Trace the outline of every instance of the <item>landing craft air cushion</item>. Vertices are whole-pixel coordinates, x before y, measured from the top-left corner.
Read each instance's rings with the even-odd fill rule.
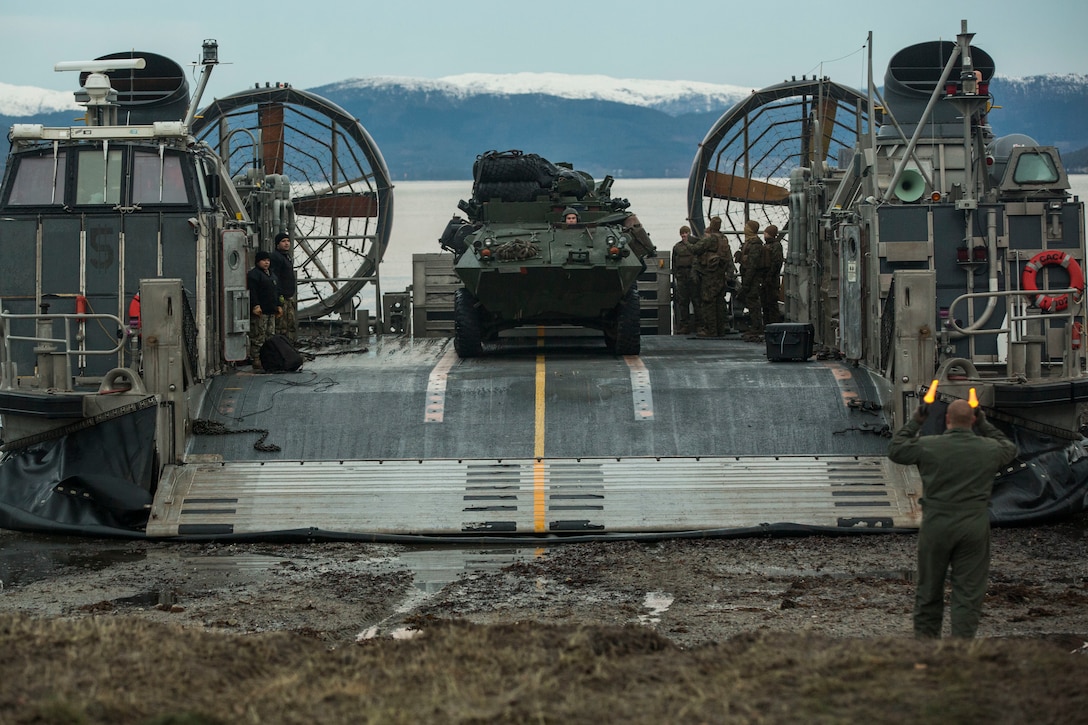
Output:
[[[885,458],[888,428],[903,418],[936,369],[942,397],[976,386],[991,418],[1014,428],[1027,455],[998,484],[1029,504],[995,509],[995,520],[1031,520],[1083,507],[1085,476],[1077,459],[1082,353],[1055,356],[1051,340],[1084,318],[1082,294],[1035,275],[1037,290],[1001,289],[1037,253],[1059,247],[1079,264],[1084,260],[1083,206],[1064,191],[1057,152],[1026,145],[1057,164],[1058,180],[995,184],[981,169],[987,147],[978,88],[969,93],[966,57],[989,58],[962,38],[944,51],[949,70],[911,90],[934,100],[897,110],[891,96],[881,126],[851,128],[854,157],[845,170],[826,164],[835,122],[836,95],[773,89],[747,119],[784,103],[803,121],[791,184],[757,170],[727,161],[733,140],[747,137],[728,112],[701,146],[692,171],[692,225],[701,231],[705,199],[727,220],[780,213],[791,240],[786,278],[786,319],[814,326],[819,355],[801,362],[770,362],[762,345],[642,334],[639,355],[609,355],[599,338],[538,336],[504,338],[484,357],[461,358],[448,337],[370,334],[357,309],[359,290],[374,285],[392,221],[392,186],[379,151],[362,126],[325,100],[282,85],[236,94],[201,111],[176,86],[162,90],[174,106],[141,103],[124,89],[147,86],[141,68],[100,65],[83,71],[89,124],[68,129],[15,128],[2,192],[0,238],[9,266],[0,278],[3,450],[0,466],[0,526],[13,529],[91,535],[205,538],[564,540],[816,530],[879,532],[918,526],[918,475]],[[258,376],[241,364],[248,321],[243,275],[278,230],[291,233],[299,248],[300,306],[314,329],[342,331],[339,344],[316,347],[300,373]],[[1010,316],[1007,347],[1016,375],[990,379],[999,345],[979,349],[973,293],[951,290],[978,276],[998,279],[987,321]],[[933,218],[968,242],[970,271],[945,259],[946,240],[925,235]],[[937,121],[942,134],[909,143],[914,131],[932,123],[919,106],[967,108],[966,122]],[[895,196],[912,158],[926,192],[908,201]],[[1062,442],[1057,453],[1025,447],[1021,429]],[[1032,484],[1044,475],[1064,482],[1047,497]],[[201,89],[216,60],[215,47],[206,43]],[[126,319],[134,292],[140,291],[140,318]],[[1039,295],[1052,298],[1050,312],[1029,306]],[[315,157],[324,166],[307,173],[301,160]],[[853,110],[870,107],[854,92]]]
[[[939,380],[936,411],[923,433],[940,433],[944,405],[975,390],[989,417],[1013,436],[1022,455],[996,482],[991,516],[998,523],[1037,520],[1083,510],[1086,505],[1085,415],[1088,393],[1083,342],[1085,237],[1083,201],[1073,196],[1058,150],[1020,134],[996,136],[990,123],[1001,120],[988,89],[996,68],[990,55],[973,44],[964,20],[958,40],[920,43],[898,51],[888,64],[882,96],[872,80],[865,94],[822,79],[791,81],[757,92],[722,117],[699,147],[689,183],[689,213],[697,231],[707,213],[735,221],[750,216],[785,227],[789,236],[783,292],[786,319],[813,325],[816,348],[871,374],[890,424],[899,425],[909,417],[933,379]]]

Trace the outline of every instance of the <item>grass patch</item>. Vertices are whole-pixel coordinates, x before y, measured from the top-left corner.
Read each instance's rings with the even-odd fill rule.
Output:
[[[753,633],[694,650],[682,650],[654,631],[636,626],[617,628],[521,624],[482,626],[439,620],[422,622],[423,634],[410,640],[377,639],[333,650],[309,637],[283,633],[231,637],[128,618],[93,618],[70,621],[2,615],[0,621],[0,709],[10,723],[153,723],[157,725],[203,725],[244,722],[308,723],[411,722],[505,723],[634,722],[988,722],[1074,722],[1088,709],[1088,657],[1072,653],[1068,642],[1031,640],[917,641],[910,639],[837,639],[810,634]]]

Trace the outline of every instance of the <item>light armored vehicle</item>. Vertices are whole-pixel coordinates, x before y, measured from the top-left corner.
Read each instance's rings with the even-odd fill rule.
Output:
[[[655,252],[652,243],[625,199],[612,198],[610,175],[597,184],[588,173],[517,151],[483,153],[475,162],[472,198],[458,205],[468,218],[453,216],[440,240],[441,246],[455,255],[455,272],[465,287],[454,292],[455,349],[462,358],[481,355],[484,341],[495,339],[501,331],[527,325],[573,325],[603,330],[608,350],[618,355],[637,355],[640,350],[640,305],[636,279],[645,268],[642,258]]]

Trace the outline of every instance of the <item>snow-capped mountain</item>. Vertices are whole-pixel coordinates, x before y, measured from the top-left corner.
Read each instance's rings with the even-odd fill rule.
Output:
[[[450,76],[432,80],[401,77],[375,77],[350,79],[321,88],[327,92],[350,92],[395,87],[405,90],[432,94],[437,93],[462,100],[481,95],[509,96],[522,95],[543,95],[572,100],[589,100],[604,101],[657,110],[673,115],[713,111],[729,107],[751,93],[752,89],[731,85],[700,82],[632,79],[618,79],[603,75],[578,75],[554,73],[532,73],[498,74],[470,73]]]
[[[33,116],[71,110],[81,112],[82,108],[74,102],[73,91],[56,91],[27,86],[19,86],[0,82],[0,116],[20,117],[25,116]]]
[[[490,149],[519,149],[570,162],[598,177],[606,173],[619,177],[685,177],[700,143],[716,119],[753,90],[734,85],[613,78],[607,76],[546,73],[487,74],[472,73],[436,79],[397,77],[354,78],[308,89],[338,105],[361,122],[376,141],[395,179],[467,179],[475,156]],[[1088,112],[1088,75],[1065,74],[1019,78],[994,77],[990,87],[996,105],[989,118],[996,134],[1023,133],[1044,144],[1055,145],[1080,168],[1088,142],[1088,127],[1082,122]],[[0,129],[27,122],[69,126],[81,110],[70,93],[0,83]]]

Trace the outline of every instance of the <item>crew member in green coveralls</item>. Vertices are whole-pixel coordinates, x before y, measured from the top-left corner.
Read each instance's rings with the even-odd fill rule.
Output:
[[[917,581],[913,618],[915,636],[919,638],[939,638],[942,630],[946,573],[951,565],[951,633],[953,637],[973,638],[977,630],[988,579],[990,555],[990,525],[988,504],[996,474],[1019,454],[1016,445],[986,419],[980,407],[973,409],[966,400],[955,400],[947,407],[944,434],[922,436],[918,434],[928,415],[928,406],[922,405],[894,435],[887,456],[896,463],[917,465],[923,484],[923,519],[917,541]],[[971,429],[976,424],[978,435]]]

